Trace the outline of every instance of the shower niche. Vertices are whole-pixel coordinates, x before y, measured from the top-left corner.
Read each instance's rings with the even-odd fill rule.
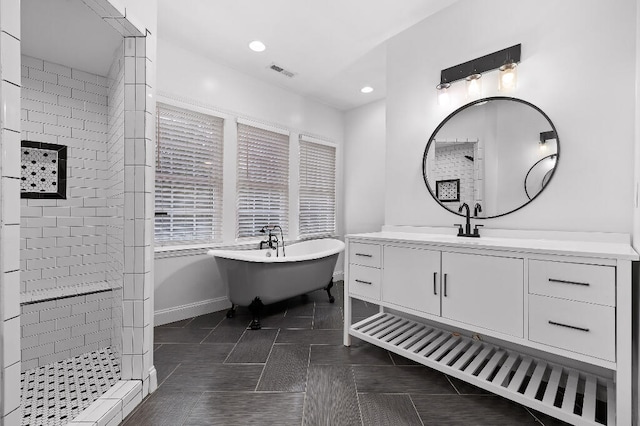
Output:
[[[117,423],[156,387],[152,356],[152,224],[153,148],[153,112],[155,108],[149,76],[152,65],[147,49],[147,32],[134,26],[108,0],[22,0],[21,5],[21,159],[20,233],[20,273],[21,423],[63,425],[71,421]]]

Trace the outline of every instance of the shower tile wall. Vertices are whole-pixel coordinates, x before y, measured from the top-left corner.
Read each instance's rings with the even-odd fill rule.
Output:
[[[20,265],[17,245],[19,240],[20,226],[19,208],[14,200],[18,200],[20,171],[19,165],[20,151],[20,41],[20,0],[1,0],[0,5],[0,123],[1,127],[0,142],[0,326],[1,343],[0,356],[0,424],[11,425],[19,424],[21,416],[19,391],[20,387],[20,318],[18,309]]]
[[[110,273],[117,264],[108,253],[107,244],[108,234],[113,231],[114,217],[122,216],[122,209],[112,202],[110,195],[112,173],[108,156],[108,107],[109,79],[32,57],[22,56],[22,108],[21,113],[22,139],[68,146],[67,199],[21,199],[21,237],[20,241],[21,287],[22,299],[28,301],[107,289],[123,285],[114,281],[115,273]],[[98,294],[25,305],[22,309],[22,350],[23,370],[109,345],[113,337],[112,310],[120,298],[117,290]],[[76,311],[81,315],[73,317],[75,322],[70,329],[55,315],[68,309],[56,304],[70,301],[72,316]],[[94,297],[100,297],[100,303],[92,303]],[[54,340],[60,342],[57,346],[51,344]],[[100,318],[97,329],[95,318]]]

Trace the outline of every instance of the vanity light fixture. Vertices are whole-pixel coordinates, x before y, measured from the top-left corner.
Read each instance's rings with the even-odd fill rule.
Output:
[[[481,81],[482,74],[477,73],[469,76],[465,78],[466,86],[467,98],[471,100],[476,99],[481,97],[482,91],[482,79]]]
[[[448,90],[451,85],[450,83],[442,83],[437,86],[436,85],[437,93],[438,105],[443,106],[448,106],[450,102],[448,91]]]
[[[373,92],[374,89],[373,88],[369,86],[364,86],[360,91],[363,93],[367,94]]]
[[[452,67],[441,70],[440,83],[437,87],[439,105],[448,105],[449,97],[446,90],[455,82],[461,80],[465,80],[467,87],[467,98],[472,99],[481,97],[482,93],[481,77],[483,73],[495,70],[500,69],[499,90],[504,91],[512,90],[515,86],[517,81],[516,69],[521,57],[521,43],[507,48],[472,60]]]
[[[264,43],[258,40],[255,40],[249,43],[249,47],[252,51],[257,52],[262,52],[267,49]]]

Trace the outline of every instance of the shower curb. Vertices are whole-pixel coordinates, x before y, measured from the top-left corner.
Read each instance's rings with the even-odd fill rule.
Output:
[[[143,396],[143,382],[140,380],[123,380],[119,381],[75,418],[66,426],[86,426],[90,425],[103,426],[115,426],[121,423],[126,416],[131,413],[136,406],[142,402]]]

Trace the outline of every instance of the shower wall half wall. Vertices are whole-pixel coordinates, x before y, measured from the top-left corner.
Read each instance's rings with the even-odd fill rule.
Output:
[[[121,353],[121,343],[123,268],[123,201],[124,173],[122,48],[115,56],[110,77],[96,75],[28,56],[22,56],[22,89],[21,120],[23,140],[67,146],[66,199],[21,199],[21,327],[22,371],[108,347],[117,354]]]

